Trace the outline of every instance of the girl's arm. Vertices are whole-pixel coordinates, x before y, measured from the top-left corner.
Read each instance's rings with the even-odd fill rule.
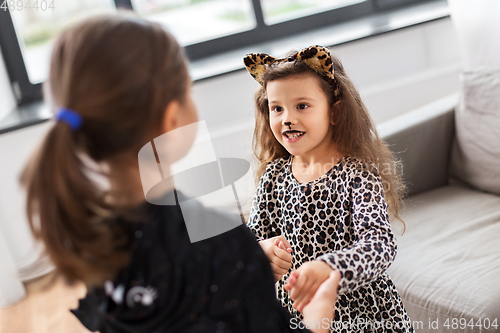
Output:
[[[343,249],[322,255],[318,259],[330,265],[331,268],[340,272],[341,276],[339,287],[339,295],[352,291],[375,280],[386,271],[396,256],[396,240],[392,232],[387,211],[387,205],[385,201],[382,181],[380,175],[367,171],[358,170],[353,176],[349,184],[352,189],[351,213],[355,239],[353,244]],[[346,220],[340,219],[337,223],[342,223]]]

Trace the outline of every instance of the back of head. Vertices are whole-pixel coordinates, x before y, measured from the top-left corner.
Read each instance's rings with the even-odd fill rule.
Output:
[[[23,172],[22,181],[27,191],[27,210],[29,221],[35,236],[42,239],[51,258],[60,272],[68,278],[81,280],[89,284],[101,284],[104,279],[111,278],[128,262],[127,235],[115,224],[118,207],[107,200],[109,194],[88,178],[88,165],[80,157],[85,156],[96,162],[103,162],[125,153],[135,157],[145,143],[160,134],[160,127],[166,107],[171,101],[184,101],[190,80],[183,50],[171,35],[159,25],[133,16],[112,15],[94,17],[64,31],[56,42],[52,54],[49,79],[45,88],[54,109],[64,107],[76,112],[83,120],[80,128],[74,131],[65,123],[61,121],[55,123]]]
[[[174,38],[159,25],[131,16],[120,16],[116,15],[95,17],[63,32],[54,46],[51,62],[49,80],[49,90],[55,106],[68,108],[77,112],[84,119],[82,128],[75,134],[79,144],[83,145],[94,160],[100,161],[124,150],[142,146],[149,138],[161,121],[168,102],[184,98],[189,78],[183,51]],[[62,124],[57,126],[68,129]]]

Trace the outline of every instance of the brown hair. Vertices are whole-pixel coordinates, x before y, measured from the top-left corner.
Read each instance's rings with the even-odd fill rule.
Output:
[[[353,84],[347,76],[343,67],[339,60],[332,55],[335,79],[340,89],[340,102],[334,95],[334,87],[318,75],[305,63],[298,61],[268,68],[263,77],[263,84],[255,94],[256,106],[256,123],[253,138],[253,145],[254,153],[259,162],[256,173],[257,181],[262,176],[268,163],[276,159],[289,157],[290,153],[275,139],[269,124],[269,109],[266,88],[268,82],[296,75],[312,74],[318,77],[321,87],[328,98],[332,120],[334,124],[333,139],[342,155],[348,155],[356,157],[362,161],[362,167],[373,171],[373,167],[384,172],[379,172],[383,182],[385,196],[388,206],[389,213],[403,223],[400,214],[404,204],[402,199],[406,188],[402,180],[401,173],[397,166],[398,164],[385,142],[380,138],[366,108]]]
[[[184,102],[190,80],[183,50],[171,35],[158,24],[149,22],[131,15],[124,14],[94,17],[64,31],[55,44],[52,54],[48,84],[53,105],[68,108],[78,113],[83,119],[83,127],[73,132],[66,123],[59,121],[52,126],[38,149],[24,169],[21,180],[27,191],[27,212],[31,228],[35,236],[44,242],[48,253],[60,273],[70,280],[79,280],[91,285],[101,285],[105,279],[112,279],[129,260],[128,237],[124,229],[116,224],[116,217],[131,207],[120,206],[120,193],[114,193],[116,200],[109,201],[111,192],[100,187],[89,176],[89,164],[85,162],[82,156],[96,163],[106,162],[120,154],[129,152],[136,156],[142,146],[159,134],[166,107],[173,100]]]

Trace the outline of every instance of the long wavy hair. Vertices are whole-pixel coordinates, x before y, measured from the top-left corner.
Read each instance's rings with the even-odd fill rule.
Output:
[[[152,23],[129,14],[94,17],[64,31],[56,41],[51,58],[48,86],[49,98],[54,106],[68,108],[78,113],[83,119],[83,127],[73,132],[68,125],[61,121],[54,123],[24,169],[20,179],[27,192],[27,214],[32,231],[37,238],[42,240],[49,255],[59,272],[70,281],[82,281],[89,285],[102,285],[105,279],[112,279],[129,261],[129,236],[126,229],[116,223],[117,217],[135,211],[125,205],[119,194],[100,186],[89,176],[93,173],[89,166],[106,164],[110,159],[124,155],[136,156],[142,146],[159,134],[166,107],[172,101],[184,102],[190,80],[183,50],[172,36],[158,24]],[[98,170],[105,177],[111,178],[109,172]]]
[[[362,167],[379,173],[382,179],[385,197],[391,219],[397,219],[404,223],[400,216],[404,205],[403,198],[407,189],[402,179],[399,160],[397,161],[385,142],[378,135],[375,127],[361,98],[354,85],[348,77],[339,59],[332,55],[335,79],[340,89],[340,102],[335,98],[333,86],[323,79],[308,66],[301,61],[291,62],[268,68],[263,77],[263,84],[255,94],[256,112],[255,128],[253,136],[253,150],[258,162],[256,170],[256,180],[260,179],[264,172],[268,163],[278,158],[288,158],[290,154],[276,139],[270,127],[269,108],[266,90],[268,82],[298,75],[311,74],[315,75],[319,78],[320,86],[328,98],[331,119],[334,124],[332,130],[332,139],[336,144],[340,153],[358,158],[362,163]]]

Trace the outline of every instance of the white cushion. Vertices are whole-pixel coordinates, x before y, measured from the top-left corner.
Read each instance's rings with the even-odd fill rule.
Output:
[[[450,172],[451,176],[476,188],[485,191],[500,194],[500,69],[477,68],[464,71],[461,75],[462,90],[460,100],[455,113],[456,131],[456,139],[452,151]]]

